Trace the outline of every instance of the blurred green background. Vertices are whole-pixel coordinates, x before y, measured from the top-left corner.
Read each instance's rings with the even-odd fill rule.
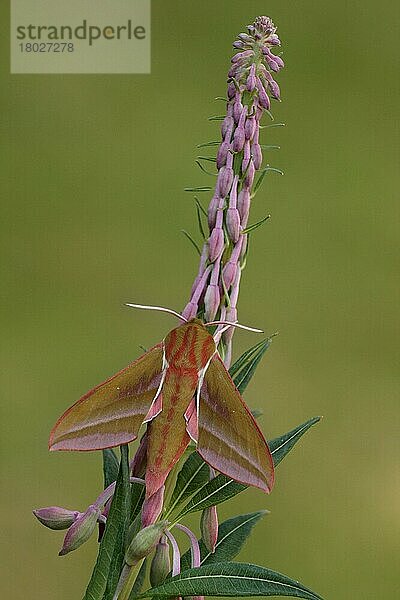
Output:
[[[152,1],[152,75],[37,75],[9,76],[9,8],[1,5],[1,208],[2,386],[1,476],[3,597],[68,600],[81,598],[96,554],[95,539],[70,556],[57,557],[63,534],[43,529],[31,515],[32,508],[56,504],[83,510],[102,486],[99,454],[47,453],[47,433],[60,413],[84,392],[141,354],[140,345],[148,346],[160,340],[174,323],[168,316],[135,312],[122,306],[127,300],[182,308],[186,302],[198,259],[179,230],[196,228],[193,198],[182,188],[211,183],[195,166],[196,144],[215,138],[219,126],[206,118],[221,112],[222,104],[212,98],[223,94],[233,38],[259,14],[269,14],[278,26],[287,66],[279,77],[284,102],[274,105],[274,115],[288,126],[263,131],[263,143],[281,144],[282,149],[267,156],[270,163],[285,170],[285,177],[271,175],[253,205],[252,223],[270,211],[273,219],[255,233],[239,304],[241,321],[279,332],[246,396],[248,403],[265,411],[260,421],[267,437],[277,436],[317,413],[325,416],[278,469],[277,485],[270,498],[251,490],[224,506],[223,516],[265,507],[271,510],[239,557],[294,576],[325,597],[338,600],[394,598],[399,585],[395,567],[399,517],[397,364],[398,288],[395,269],[398,229],[398,69],[399,3],[388,0],[278,2],[223,0]],[[236,333],[235,355],[257,341],[252,334]]]

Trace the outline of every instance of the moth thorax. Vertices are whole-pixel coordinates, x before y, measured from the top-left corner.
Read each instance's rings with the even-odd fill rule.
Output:
[[[197,372],[204,369],[215,352],[216,348],[213,338],[203,326],[196,323],[188,323],[178,327],[170,332],[165,339],[165,356],[168,364],[177,368],[188,370],[195,369]]]

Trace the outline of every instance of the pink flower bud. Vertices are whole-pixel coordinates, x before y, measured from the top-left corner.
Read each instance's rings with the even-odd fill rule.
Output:
[[[237,63],[238,61],[242,61],[243,59],[247,59],[253,56],[254,56],[254,54],[253,50],[246,50],[246,51],[238,53],[232,57],[231,62],[233,63]]]
[[[216,160],[216,164],[218,171],[223,166],[226,164],[227,157],[229,149],[230,149],[230,145],[229,141],[225,141],[223,142],[222,142],[218,150]]]
[[[63,545],[59,553],[60,556],[64,555],[78,548],[89,539],[95,529],[99,517],[101,513],[101,509],[93,505],[90,505],[87,510],[78,517],[68,530],[64,540]]]
[[[271,94],[276,100],[280,100],[280,89],[278,84],[272,79],[273,80],[268,83],[271,93]]]
[[[258,97],[259,105],[263,108],[267,110],[269,110],[270,106],[270,102],[269,98],[261,81],[259,77],[257,77],[257,83]]]
[[[243,187],[238,196],[237,206],[239,213],[242,227],[245,227],[247,224],[249,214],[250,206],[250,191],[247,187]]]
[[[279,68],[283,68],[284,66],[284,62],[281,58],[281,57],[274,55],[272,55]]]
[[[217,214],[217,211],[220,199],[218,195],[214,195],[210,202],[208,209],[208,223],[210,231],[215,227],[216,218]]]
[[[239,49],[241,49],[245,47],[245,44],[241,41],[236,41],[233,43],[233,47]]]
[[[238,210],[235,208],[228,208],[226,216],[226,225],[228,234],[231,240],[235,243],[238,241],[240,233],[240,216]]]
[[[250,92],[252,92],[255,88],[256,84],[255,69],[256,68],[254,63],[253,63],[250,68],[250,72],[246,82],[246,89]]]
[[[214,553],[218,537],[218,519],[217,510],[216,506],[212,506],[203,510],[201,517],[200,527],[202,535],[202,539],[206,547],[209,552]]]
[[[261,148],[259,143],[253,143],[251,151],[253,160],[254,166],[256,170],[260,169],[260,168],[262,164],[262,153]]]
[[[256,123],[255,117],[254,116],[246,119],[245,124],[245,139],[247,140],[251,140],[254,134]]]
[[[159,542],[156,547],[155,553],[151,564],[150,571],[150,581],[153,588],[159,585],[164,582],[168,575],[171,569],[170,555],[169,550],[169,545],[165,536],[162,536]]]
[[[232,99],[235,96],[236,90],[235,84],[232,82],[228,83],[227,92],[228,99]]]
[[[253,42],[253,38],[249,35],[245,33],[240,33],[238,36],[239,39],[245,42]]]
[[[194,302],[190,301],[186,306],[182,313],[182,315],[186,320],[190,320],[196,317],[198,310],[198,304]]]
[[[226,138],[228,131],[232,132],[234,125],[234,120],[232,116],[228,115],[224,119],[221,125],[221,134],[224,139]]]
[[[245,131],[244,127],[239,125],[236,129],[234,135],[233,141],[232,148],[234,152],[239,152],[243,149],[245,141]]]
[[[218,175],[217,184],[216,186],[220,197],[223,198],[228,195],[233,181],[234,173],[232,168],[227,166],[223,166],[220,170]]]
[[[273,46],[277,46],[281,44],[280,40],[278,36],[279,35],[272,33],[268,38],[267,42]]]
[[[238,78],[238,75],[242,67],[242,64],[239,62],[231,66],[228,72],[228,78]]]
[[[238,123],[242,112],[243,110],[243,105],[240,99],[240,97],[239,95],[235,102],[233,108],[233,117],[235,121],[235,123]]]
[[[69,528],[73,524],[80,514],[78,511],[73,511],[57,506],[48,507],[34,510],[33,513],[40,522],[47,527],[54,530],[61,530]]]
[[[238,266],[238,263],[233,261],[230,259],[225,265],[223,269],[222,275],[224,283],[225,286],[228,291],[235,279]]]
[[[211,262],[215,262],[223,252],[224,244],[224,235],[223,231],[221,227],[215,227],[212,231],[208,241],[209,253],[209,258]]]
[[[253,184],[254,180],[255,172],[255,168],[253,160],[250,160],[249,166],[246,175],[244,182],[244,186],[248,188],[251,188]]]
[[[212,321],[215,317],[219,308],[220,302],[220,296],[219,285],[215,284],[208,285],[204,300],[205,312],[205,317],[207,321]]]
[[[243,173],[247,170],[251,156],[251,152],[250,141],[248,140],[247,139],[244,146],[244,150],[242,163],[241,168]]]

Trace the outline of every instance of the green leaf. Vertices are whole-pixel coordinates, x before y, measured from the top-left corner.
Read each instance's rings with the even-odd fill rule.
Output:
[[[197,158],[198,160],[202,160],[215,163],[216,161],[216,157],[202,156],[198,156]]]
[[[191,235],[185,230],[181,230],[181,234],[182,232],[185,236],[191,243],[194,247],[200,256],[201,252],[201,251],[197,243]]]
[[[131,484],[131,522],[137,516],[141,509],[144,500],[145,494],[145,486],[138,483]]]
[[[203,187],[199,187],[185,188],[184,191],[189,192],[207,192],[212,190],[212,188],[208,186],[201,186]]]
[[[247,227],[241,231],[241,235],[245,235],[251,232],[259,227],[265,222],[270,219],[270,215],[268,215],[259,221]]]
[[[319,416],[310,419],[287,433],[268,442],[268,445],[273,456],[274,466],[277,466],[286,455],[293,447],[306,431],[321,420]]]
[[[210,147],[219,146],[221,143],[221,141],[212,141],[208,142],[199,144],[196,146],[197,148]]]
[[[269,338],[261,341],[242,354],[237,361],[233,364],[229,370],[230,375],[233,377],[233,380],[240,393],[243,394],[255,371],[262,357],[268,348],[270,347],[273,336]]]
[[[202,172],[203,172],[208,175],[215,177],[218,174],[207,170],[201,163],[200,160],[196,160],[195,162]]]
[[[209,467],[200,456],[197,452],[192,452],[184,463],[178,475],[165,518],[166,518],[181,504],[190,497],[209,480],[210,472]]]
[[[110,589],[119,576],[124,555],[125,539],[125,534],[128,524],[130,508],[130,494],[128,446],[121,446],[121,459],[114,496],[111,504],[106,526],[99,549],[97,560],[83,600],[101,600],[111,598],[114,591]]]
[[[153,597],[160,598],[182,596],[212,596],[216,597],[227,596],[239,597],[256,596],[288,596],[302,598],[309,600],[322,600],[319,596],[298,582],[286,576],[266,568],[252,564],[223,562],[205,565],[195,569],[189,569],[172,578],[167,580],[161,585],[148,590],[139,596],[139,598]]]
[[[205,484],[192,498],[189,502],[179,513],[177,517],[180,520],[184,515],[201,510],[210,506],[219,504],[233,497],[248,487],[221,474],[216,477]],[[321,417],[314,417],[285,434],[268,442],[272,457],[274,462],[274,466],[277,466],[307,430],[319,421]]]
[[[203,227],[202,218],[202,214],[204,214],[204,210],[199,202],[197,198],[196,199],[196,210],[198,226],[200,234],[201,235],[203,240],[207,239],[206,238],[205,232]]]
[[[142,564],[136,579],[129,596],[129,600],[133,600],[137,597],[141,590],[145,579],[147,563],[146,564],[146,558]]]
[[[265,150],[277,150],[281,148],[279,145],[270,145],[260,144],[260,147]]]
[[[258,511],[251,513],[237,516],[227,520],[219,525],[218,538],[214,553],[209,552],[202,540],[199,540],[201,555],[201,561],[200,565],[229,561],[236,557],[240,551],[245,541],[250,534],[253,527],[268,511]],[[191,551],[190,549],[181,556],[181,569],[183,571],[191,567]]]
[[[117,479],[119,468],[119,464],[118,459],[114,451],[110,448],[102,450],[103,462],[104,489],[106,488]]]
[[[217,505],[233,497],[248,487],[231,479],[224,475],[220,474],[206,483],[194,496],[188,503],[179,513],[177,518],[180,519],[187,514],[199,511],[211,506]]]

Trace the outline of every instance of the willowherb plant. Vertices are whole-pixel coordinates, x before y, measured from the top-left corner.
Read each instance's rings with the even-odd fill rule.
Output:
[[[259,141],[262,117],[266,112],[270,117],[270,98],[280,100],[280,90],[273,76],[285,65],[280,56],[272,51],[281,44],[271,19],[259,16],[233,44],[236,50],[228,76],[226,113],[221,119],[221,141],[198,145],[217,149],[215,157],[198,157],[199,167],[204,160],[214,162],[218,171],[214,192],[207,211],[197,202],[199,227],[205,239],[200,255],[200,263],[188,303],[181,314],[169,309],[132,304],[128,306],[167,311],[182,321],[163,340],[126,368],[86,394],[60,417],[50,435],[49,450],[103,450],[104,489],[84,513],[55,506],[33,511],[39,521],[50,529],[67,529],[60,556],[80,547],[98,527],[100,544],[97,560],[83,600],[128,600],[136,597],[271,596],[293,596],[315,600],[320,597],[296,581],[262,566],[233,562],[253,527],[267,511],[259,511],[237,516],[219,524],[217,506],[251,486],[269,493],[273,488],[275,468],[300,438],[319,418],[313,418],[280,437],[266,442],[242,396],[271,340],[266,338],[248,350],[231,366],[233,332],[237,327],[257,331],[237,323],[237,304],[241,274],[246,264],[249,234],[267,219],[248,226],[251,200],[258,191],[268,171],[280,171],[269,166],[262,168],[263,148]],[[200,512],[201,540],[182,521],[193,512]],[[182,556],[173,529],[186,533],[191,548]],[[129,462],[128,445],[141,433],[141,438],[133,458]],[[147,572],[151,588],[141,592]],[[120,445],[121,457],[119,461],[112,448]],[[203,218],[208,222],[208,235],[204,235]],[[195,192],[212,188],[189,188]]]

